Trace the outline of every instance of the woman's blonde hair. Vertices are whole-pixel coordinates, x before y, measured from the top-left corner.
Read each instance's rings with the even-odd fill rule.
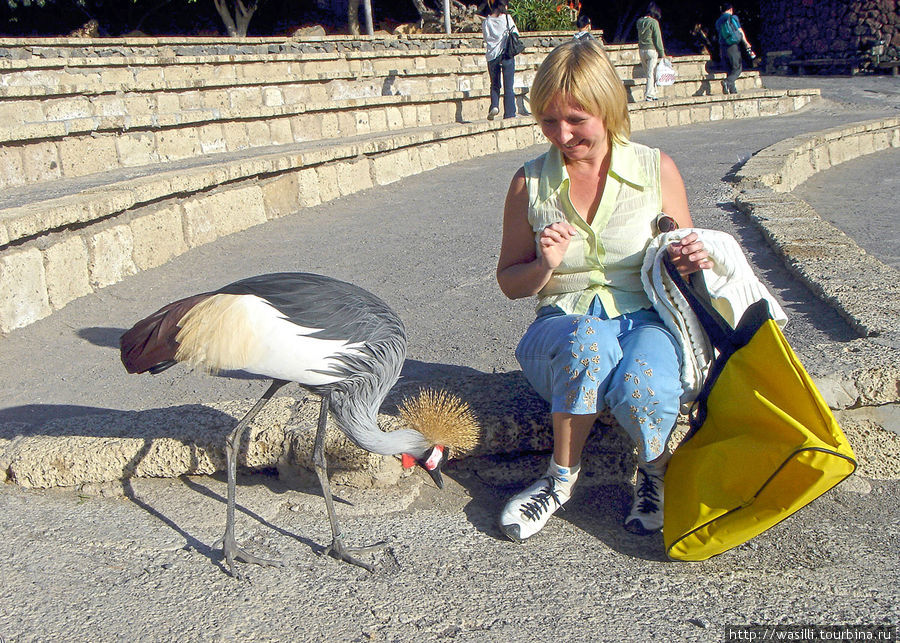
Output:
[[[540,65],[529,92],[531,110],[538,122],[552,101],[558,96],[567,96],[582,109],[601,118],[604,122],[611,140],[622,142],[628,139],[630,132],[630,119],[627,106],[627,96],[624,86],[608,56],[597,42],[585,38],[569,41],[555,48]]]

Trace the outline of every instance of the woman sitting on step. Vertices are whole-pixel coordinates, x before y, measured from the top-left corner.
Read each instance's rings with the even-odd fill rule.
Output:
[[[554,512],[568,501],[580,474],[582,450],[599,412],[607,406],[638,447],[638,483],[626,527],[636,533],[650,533],[662,527],[662,480],[667,460],[666,446],[677,417],[681,392],[679,343],[666,329],[642,288],[640,271],[646,248],[657,233],[657,219],[662,211],[680,227],[692,226],[683,180],[672,159],[661,151],[628,141],[630,126],[625,89],[606,53],[593,40],[577,39],[557,47],[540,66],[530,90],[531,109],[551,145],[546,153],[524,164],[513,177],[506,199],[497,279],[504,294],[512,299],[537,295],[537,317],[519,343],[515,354],[529,382],[550,405],[554,440],[553,456],[544,475],[510,500],[500,515],[500,527],[509,538],[521,542],[540,531]],[[693,232],[668,250],[680,272],[686,274],[711,266],[701,242]]]

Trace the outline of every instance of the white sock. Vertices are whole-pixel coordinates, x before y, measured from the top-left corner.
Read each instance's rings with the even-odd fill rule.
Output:
[[[547,475],[555,479],[556,483],[555,488],[562,502],[566,501],[570,498],[581,469],[580,463],[569,467],[559,465],[552,456],[547,469]]]

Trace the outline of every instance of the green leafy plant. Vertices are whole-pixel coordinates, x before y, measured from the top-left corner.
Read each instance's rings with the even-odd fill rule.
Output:
[[[565,1],[557,0],[510,0],[508,10],[520,31],[540,31],[573,30],[579,7],[581,2],[570,0]]]

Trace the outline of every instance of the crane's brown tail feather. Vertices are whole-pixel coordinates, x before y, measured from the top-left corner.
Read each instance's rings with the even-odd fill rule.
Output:
[[[120,339],[121,361],[129,373],[150,372],[155,375],[176,363],[175,355],[178,347],[176,336],[180,329],[179,324],[184,316],[196,305],[212,296],[212,293],[205,293],[180,300],[167,305],[148,317],[140,321],[122,335]]]

